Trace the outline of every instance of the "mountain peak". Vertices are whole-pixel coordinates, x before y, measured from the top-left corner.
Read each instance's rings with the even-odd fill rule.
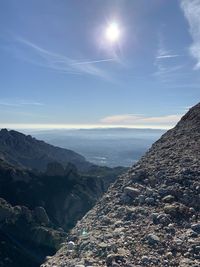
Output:
[[[189,109],[189,110],[182,118],[178,124],[178,127],[182,127],[184,123],[184,125],[188,128],[189,131],[189,128],[193,129],[195,128],[200,131],[200,103],[198,103],[198,104]]]
[[[3,135],[8,134],[9,131],[5,128],[4,128],[0,130],[0,134]]]
[[[200,229],[200,164],[200,132],[199,128],[200,118],[200,103],[191,109],[187,113],[174,128],[165,133],[137,163],[125,174],[119,177],[104,196],[90,212],[80,221],[72,231],[70,236],[75,242],[76,249],[73,253],[69,254],[66,245],[53,257],[46,263],[42,265],[43,267],[58,266],[64,265],[69,267],[81,264],[85,266],[89,265],[102,267],[123,266],[179,266],[183,267],[194,266],[199,266],[199,256],[198,252]],[[87,237],[79,234],[84,230],[87,234]]]

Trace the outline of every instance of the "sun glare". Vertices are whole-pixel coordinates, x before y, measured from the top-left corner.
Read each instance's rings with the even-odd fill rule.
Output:
[[[114,22],[109,25],[108,26],[105,33],[106,39],[111,42],[117,42],[115,41],[119,40],[120,35],[120,31],[119,27],[117,23]]]

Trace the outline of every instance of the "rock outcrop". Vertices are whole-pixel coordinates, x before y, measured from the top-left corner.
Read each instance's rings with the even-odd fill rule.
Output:
[[[79,219],[91,208],[107,189],[109,184],[115,180],[119,173],[123,172],[123,168],[110,168],[98,167],[94,175],[89,174],[85,175],[78,173],[76,167],[69,163],[65,169],[64,167],[62,173],[55,168],[54,167],[61,164],[53,164],[53,168],[50,167],[51,171],[50,174],[48,169],[46,173],[34,173],[30,171],[20,169],[12,166],[0,159],[0,197],[5,199],[13,205],[23,205],[35,210],[35,219],[36,217],[39,223],[44,222],[48,223],[48,218],[56,225],[63,228],[66,231],[72,228]],[[44,213],[43,207],[47,212],[48,216]]]
[[[57,251],[62,243],[66,240],[66,233],[63,231],[55,228],[55,226],[46,218],[48,217],[44,208],[40,208],[38,207],[35,211],[31,210],[25,206],[13,206],[9,204],[5,199],[0,198],[0,266],[12,267],[31,266],[37,266],[43,262],[47,254],[51,255]],[[40,221],[37,219],[39,214]]]
[[[67,243],[59,250],[57,254],[42,265],[42,267],[87,267],[91,266],[108,267],[119,267],[164,266],[196,267],[200,266],[200,103],[191,109],[181,120],[176,127],[164,134],[141,159],[138,163],[131,168],[127,173],[119,177],[117,181],[110,187],[108,191],[92,210],[87,213],[81,221],[79,221],[68,237],[68,242],[74,242],[73,251],[69,250]]]

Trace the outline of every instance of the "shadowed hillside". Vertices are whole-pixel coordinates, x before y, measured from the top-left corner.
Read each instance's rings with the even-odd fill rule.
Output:
[[[92,164],[86,161],[84,157],[75,152],[71,150],[61,148],[53,146],[48,144],[43,141],[40,141],[34,138],[29,135],[25,135],[19,132],[12,130],[8,131],[7,129],[2,129],[0,132],[0,154],[1,158],[14,165],[20,167],[38,170],[41,171],[45,171],[48,163],[56,161],[60,163],[65,166],[69,163],[75,164],[79,170],[87,170]]]
[[[28,266],[35,267],[39,266],[44,260],[46,256],[54,254],[66,239],[66,234],[85,213],[94,206],[96,202],[107,189],[110,183],[114,182],[118,175],[124,171],[124,168],[115,168],[101,167],[88,163],[83,159],[84,168],[80,167],[78,159],[83,157],[73,152],[51,146],[43,142],[13,131],[2,130],[0,140],[1,145],[0,152],[4,159],[0,159],[0,266],[5,267],[24,267]],[[46,154],[40,162],[39,169],[30,170],[36,167],[35,163],[39,162],[39,157],[42,153],[41,146]],[[84,172],[80,173],[77,167],[71,163],[75,158],[79,168]],[[64,154],[67,154],[69,163],[64,160]],[[61,158],[66,165],[60,164]],[[28,164],[21,168],[22,163]],[[46,155],[51,153],[52,157]],[[38,147],[39,153],[36,152]],[[42,173],[41,169],[45,169]]]

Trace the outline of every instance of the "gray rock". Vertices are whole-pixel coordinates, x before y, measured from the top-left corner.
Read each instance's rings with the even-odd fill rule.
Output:
[[[158,189],[158,192],[161,197],[163,197],[169,194],[170,192],[171,191],[167,188],[162,187]]]
[[[135,198],[140,194],[140,190],[136,188],[130,187],[125,187],[124,190],[125,195],[126,195],[134,199]]]
[[[109,245],[104,242],[101,242],[98,246],[102,249],[106,249],[108,246]]]
[[[195,238],[198,237],[198,233],[191,229],[188,229],[186,233],[186,236],[189,237]]]
[[[159,243],[160,242],[160,238],[156,235],[154,234],[150,234],[147,236],[147,240],[150,246],[151,245],[155,245]]]
[[[178,246],[181,246],[183,244],[183,240],[179,238],[175,237],[174,239],[174,243]]]
[[[196,223],[191,225],[191,229],[199,234],[200,234],[200,223]]]
[[[145,196],[143,195],[139,195],[138,197],[138,201],[140,204],[144,204],[145,202]]]
[[[141,258],[141,262],[146,265],[146,263],[147,265],[150,261],[149,257],[146,256],[142,256]]]
[[[154,205],[155,203],[155,199],[151,197],[149,197],[145,199],[145,203],[149,205]]]
[[[152,220],[154,224],[158,224],[159,222],[159,218],[158,220],[159,213],[152,213],[151,218],[152,216]]]
[[[146,194],[148,197],[153,196],[154,192],[154,190],[150,188],[147,188],[146,190]]]
[[[164,213],[162,213],[158,215],[157,218],[158,222],[164,225],[166,225],[170,224],[171,220],[169,215]]]
[[[174,197],[172,195],[168,195],[163,198],[162,199],[163,202],[168,203],[172,203],[174,201]]]
[[[120,262],[123,262],[124,258],[124,256],[119,254],[109,254],[106,259],[106,264],[108,267],[112,266],[112,264]]]
[[[169,214],[173,217],[176,217],[177,215],[178,210],[178,206],[176,205],[165,205],[164,208],[165,213]]]
[[[173,257],[173,256],[172,252],[168,252],[167,251],[166,256],[168,259],[172,259]]]
[[[69,241],[67,245],[67,249],[70,251],[73,251],[75,247],[75,243],[73,241]]]

